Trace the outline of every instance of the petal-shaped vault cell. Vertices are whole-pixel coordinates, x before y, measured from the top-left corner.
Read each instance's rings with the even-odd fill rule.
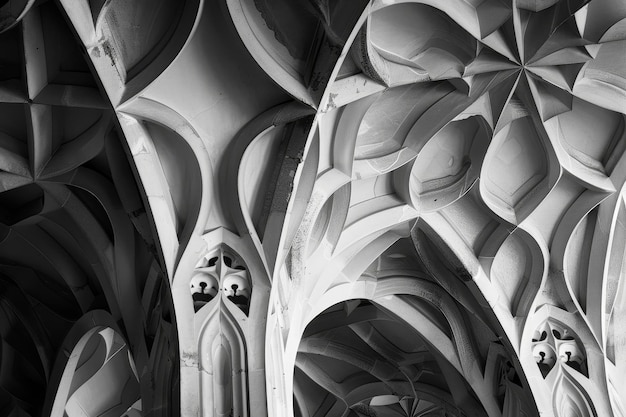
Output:
[[[626,145],[626,138],[624,138],[624,115],[602,108],[574,97],[572,104],[572,110],[555,117],[554,121],[549,121],[548,124],[557,124],[557,134],[563,146],[570,156],[588,168],[610,175],[615,162],[609,159],[613,155],[622,155],[620,149]]]
[[[428,211],[440,208],[457,200],[469,189],[478,176],[483,157],[487,149],[490,139],[490,133],[487,125],[483,118],[475,116],[470,118],[451,122],[441,130],[422,148],[415,161],[410,176],[410,194],[413,205],[423,211]]]
[[[389,155],[401,149],[411,129],[420,116],[439,100],[454,89],[449,83],[431,85],[416,84],[406,87],[402,86],[388,89],[379,96],[364,114],[358,129],[357,138],[354,156],[356,160],[375,158]],[[424,144],[411,143],[412,147],[418,148]]]
[[[199,212],[202,194],[200,168],[194,152],[185,140],[175,132],[159,124],[145,121],[145,124],[156,149],[173,201],[176,218],[176,229],[181,244],[185,241],[194,225]]]
[[[310,19],[310,13],[296,13],[297,7],[295,2],[274,2],[271,8],[267,1],[227,0],[228,8],[232,16],[241,16],[233,20],[239,34],[251,54],[267,74],[290,93],[304,102],[311,103],[311,98],[304,85],[303,76],[307,61],[299,58],[310,46],[311,38],[307,35],[313,32],[305,30],[315,23],[315,19]],[[296,37],[289,36],[296,33]]]
[[[294,61],[298,71],[302,75],[306,70],[306,63],[309,53],[309,49],[314,40],[315,32],[315,28],[318,22],[316,17],[311,9],[312,5],[306,1],[298,0],[275,0],[271,1],[257,0],[253,2],[264,19],[268,28],[274,32],[275,39],[285,47]],[[302,10],[308,9],[309,13],[302,13]]]
[[[31,172],[28,157],[28,149],[25,116],[25,106],[21,104],[12,104],[0,103],[0,112],[3,116],[0,119],[0,191],[12,189],[31,182]]]
[[[39,177],[48,177],[62,173],[77,167],[95,157],[104,146],[104,132],[109,128],[111,121],[110,115],[98,109],[91,109],[56,106],[51,106],[51,109],[45,109],[44,113],[51,113],[51,126],[52,134],[45,137],[50,143],[52,157],[41,167],[41,171],[37,173]]]
[[[185,1],[169,0],[142,0],[130,2],[119,0],[112,0],[102,4],[102,1],[91,0],[90,3],[96,23],[96,30],[106,34],[114,44],[113,48],[103,45],[103,54],[109,54],[113,65],[123,68],[127,79],[131,78],[148,64],[160,51],[172,35],[177,23],[181,16]]]
[[[420,94],[414,88],[386,90],[371,106],[365,114],[358,129],[355,151],[355,159],[367,159],[387,155],[400,149],[405,137],[398,132],[403,120],[405,120],[411,104],[416,102]]]
[[[605,289],[606,304],[605,309],[607,316],[607,358],[620,370],[626,369],[624,362],[626,347],[622,337],[626,328],[625,316],[626,318],[626,262],[625,250],[626,244],[626,206],[622,200],[618,205],[616,219],[613,227],[612,238],[608,255],[608,264],[606,268]]]
[[[328,245],[334,248],[338,241],[341,235],[349,209],[351,190],[351,184],[349,183],[340,188],[324,203],[317,216],[309,239],[308,248],[309,255],[315,251],[320,245],[324,246]]]
[[[615,408],[619,407],[620,399],[622,403],[626,398],[626,344],[623,340],[626,333],[626,281],[623,270],[615,292],[614,301],[610,309],[610,314],[607,327],[607,338],[606,345],[607,357],[613,366],[609,366],[609,379],[615,391],[612,400]]]
[[[384,8],[373,13],[371,17],[370,38],[373,46],[381,56],[389,61],[412,68],[418,71],[427,72],[431,79],[438,79],[457,78],[462,75],[466,64],[470,62],[475,55],[477,41],[443,12],[430,6],[419,4],[405,3]]]
[[[546,150],[529,116],[516,119],[501,129],[495,136],[486,156],[481,180],[482,184],[481,191],[485,202],[499,215],[511,223],[518,224],[530,213],[549,191],[548,177],[549,171],[549,161],[546,156]]]
[[[626,47],[626,40],[617,40],[602,44],[596,58],[585,65],[576,81],[573,91],[575,95],[600,106],[619,112],[623,112],[626,105],[626,65],[624,65],[624,50]]]
[[[592,243],[597,222],[598,210],[593,210],[583,218],[574,230],[569,239],[565,253],[564,266],[564,273],[570,293],[573,299],[578,303],[585,314],[587,310],[587,293],[589,284],[592,279],[593,275],[589,273],[589,268]]]
[[[497,282],[502,291],[505,295],[511,312],[515,315],[517,307],[525,289],[532,277],[533,267],[534,261],[529,247],[516,233],[512,233],[505,240],[494,258],[491,270],[491,278]]]
[[[251,54],[264,71],[278,84],[297,99],[311,105],[319,100],[328,82],[328,75],[332,70],[347,39],[368,2],[363,0],[345,2],[333,1],[287,0],[227,0],[228,9],[241,39]]]
[[[263,210],[267,211],[266,205],[267,193],[272,187],[273,174],[280,155],[285,151],[281,149],[281,143],[285,135],[285,127],[281,126],[265,131],[251,142],[241,159],[239,182],[242,208],[250,218],[258,234],[263,236],[267,214]]]

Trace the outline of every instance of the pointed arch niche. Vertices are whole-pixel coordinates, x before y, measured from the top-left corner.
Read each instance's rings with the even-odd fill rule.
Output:
[[[264,328],[269,292],[269,284],[265,267],[251,242],[224,228],[219,228],[202,235],[206,245],[196,258],[194,272],[185,280],[180,280],[175,291],[180,291],[180,303],[185,302],[189,313],[193,312],[193,341],[196,350],[191,355],[198,360],[192,368],[197,374],[197,403],[202,416],[225,417],[254,417],[265,402],[264,365]]]

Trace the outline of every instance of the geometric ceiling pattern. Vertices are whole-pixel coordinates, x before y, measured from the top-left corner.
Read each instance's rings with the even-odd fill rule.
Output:
[[[305,329],[295,330],[294,340],[303,335],[294,364],[295,412],[305,415],[340,415],[346,408],[357,415],[455,415],[445,404],[428,401],[428,394],[401,390],[392,384],[403,382],[451,393],[458,408],[471,415],[533,415],[538,412],[553,415],[622,415],[624,392],[619,390],[623,359],[614,356],[623,320],[622,293],[624,246],[619,214],[623,209],[625,118],[624,64],[626,60],[623,5],[607,2],[485,2],[473,6],[461,1],[444,5],[431,2],[373,2],[365,11],[360,28],[346,44],[343,63],[317,113],[302,177],[311,159],[317,163],[308,175],[318,178],[310,188],[310,198],[289,248],[285,248],[285,292],[291,291],[290,319],[309,320],[325,297],[344,304],[327,309]],[[385,315],[418,320],[412,330],[426,336],[428,348],[402,346],[411,330],[380,325]],[[461,377],[443,368],[427,368],[427,356],[412,364],[409,356],[437,352],[454,364]],[[444,343],[422,325],[427,320],[448,331],[455,354],[445,354]],[[497,355],[502,338],[520,361],[521,371],[506,354]],[[391,279],[414,278],[389,290],[382,290]],[[476,396],[484,409],[472,408],[472,401],[458,402],[462,396]],[[456,300],[456,313],[441,306],[447,295]],[[447,385],[431,381],[429,374],[448,375]],[[538,409],[523,409],[529,391]],[[406,238],[415,249],[394,249]],[[454,386],[449,381],[464,379],[471,388]],[[316,384],[331,395],[310,394]],[[438,308],[439,321],[423,310]],[[433,280],[445,292],[439,293],[428,287]],[[376,308],[349,298],[367,298]],[[459,328],[470,329],[467,338]],[[410,301],[413,309],[401,308]]]
[[[30,1],[0,1],[0,224],[0,284],[2,291],[0,405],[7,415],[142,415],[350,417],[379,416],[626,416],[626,191],[626,5],[621,0],[468,0],[434,1],[248,0]]]
[[[175,391],[177,346],[170,291],[164,277],[146,209],[126,154],[125,146],[115,126],[115,116],[60,9],[54,2],[8,2],[0,2],[0,191],[0,342],[0,414],[8,416],[87,415],[138,415],[143,397],[144,410],[153,407],[169,412],[176,398],[169,394],[163,399],[150,396],[147,390]],[[94,388],[100,386],[117,387],[102,391],[94,400]]]

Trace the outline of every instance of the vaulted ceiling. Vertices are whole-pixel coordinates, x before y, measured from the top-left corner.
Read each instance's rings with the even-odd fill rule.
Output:
[[[160,257],[145,204],[127,155],[127,145],[121,137],[109,99],[103,93],[81,46],[58,5],[53,2],[37,2],[16,26],[8,19],[2,20],[0,39],[0,283],[2,289],[2,362],[0,382],[0,402],[3,415],[45,415],[50,412],[66,361],[82,334],[71,329],[89,330],[94,325],[105,325],[125,334],[127,343],[131,343],[140,373],[146,372],[158,355],[177,357],[175,324],[172,320],[171,297],[159,261]],[[106,374],[109,356],[90,361],[92,371],[80,378],[96,380]],[[137,376],[129,377],[135,393],[116,408],[120,415],[139,398]],[[109,314],[104,322],[96,315],[85,321],[84,315],[101,310]],[[172,347],[158,353],[155,347],[170,339]],[[1,10],[3,14],[10,7],[19,12],[18,2],[8,2]],[[81,386],[76,384],[67,394],[69,399]],[[72,402],[80,401],[77,393]],[[121,360],[128,354],[122,350]]]
[[[112,0],[0,1],[0,312],[0,408],[5,415],[66,415],[343,416],[621,416],[626,398],[626,295],[624,282],[626,146],[626,6],[622,0],[452,0],[448,1],[236,0]],[[94,390],[106,392],[97,402],[89,401]]]

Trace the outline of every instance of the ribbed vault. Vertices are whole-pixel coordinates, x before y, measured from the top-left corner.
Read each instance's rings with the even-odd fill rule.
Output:
[[[469,412],[477,416],[487,415],[480,405],[471,389],[457,372],[451,371],[449,364],[440,367],[439,363],[447,361],[410,327],[397,317],[390,315],[369,302],[358,300],[352,300],[323,312],[310,326],[320,326],[317,321],[323,321],[327,324],[322,332],[307,331],[300,344],[294,379],[294,389],[295,415],[307,416],[335,414],[348,408],[350,416],[373,415],[384,416],[461,415]],[[330,320],[336,321],[337,327],[327,329]],[[412,300],[397,300],[411,304]]]
[[[318,327],[323,320],[349,322],[359,298],[385,309],[404,306],[412,290],[415,298],[394,320],[405,324],[426,305],[438,308],[450,328],[449,346],[438,351],[470,386],[487,415],[622,415],[624,393],[620,391],[620,361],[610,359],[617,329],[613,316],[620,313],[621,265],[625,255],[620,222],[624,176],[626,45],[622,28],[626,12],[622,3],[602,1],[371,2],[346,42],[321,102],[305,150],[304,163],[297,173],[288,227],[296,229],[285,237],[273,308],[274,349],[283,350],[287,367],[295,366],[294,380],[283,385],[295,394],[294,410],[304,415],[411,415],[412,411],[396,402],[395,410],[372,407],[373,396],[363,401],[346,400],[356,385],[381,381],[380,395],[391,404],[407,395],[387,388],[397,375],[382,377],[370,361],[355,365],[356,358],[378,357],[353,338],[354,328],[347,323],[338,330],[309,335],[309,326]],[[516,389],[504,395],[489,373],[500,367],[490,364],[488,344],[496,345],[512,373],[518,372]],[[389,251],[402,241],[409,241],[415,253],[410,264],[423,270],[409,274],[400,267],[384,270],[406,254],[388,260]],[[430,314],[413,328],[415,341],[443,326]],[[524,409],[524,395],[533,395],[537,409]],[[384,289],[391,278],[401,280],[387,293]],[[456,405],[472,416],[468,404]],[[455,306],[443,309],[449,297]]]
[[[470,415],[483,416],[496,414],[511,415],[536,415],[530,391],[516,356],[491,326],[496,321],[492,313],[466,294],[456,300],[439,284],[415,250],[410,239],[404,238],[392,245],[360,277],[361,283],[376,281],[376,290],[368,294],[368,299],[348,299],[325,310],[307,325],[298,348],[294,378],[294,413],[302,416],[341,415],[364,416],[453,416]],[[457,291],[462,292],[462,287],[455,286]]]
[[[2,300],[0,395],[6,413],[39,415],[42,406],[50,408],[63,371],[75,365],[59,353],[81,343],[96,355],[77,362],[105,371],[98,358],[115,359],[126,348],[133,357],[118,368],[120,380],[140,382],[143,413],[156,415],[309,417],[326,416],[625,416],[626,395],[626,295],[624,282],[626,146],[626,6],[622,0],[324,0],[48,1],[0,0],[0,249]],[[131,403],[128,414],[139,414],[139,403]],[[25,399],[27,385],[38,393]]]
[[[151,219],[127,156],[127,145],[120,134],[109,99],[101,91],[83,50],[59,5],[52,1],[28,2],[9,1],[0,6],[0,196],[0,285],[1,323],[0,414],[8,416],[73,415],[100,415],[104,412],[133,415],[154,408],[168,410],[176,403],[177,369],[167,365],[177,358],[176,331],[169,287],[164,275],[159,245],[153,237]],[[119,386],[94,401],[93,393],[110,388],[114,383]],[[154,388],[166,393],[167,399],[155,397]],[[22,13],[13,20],[5,15],[6,11]],[[99,330],[89,343],[79,341]],[[81,360],[71,364],[74,350]],[[87,343],[84,352],[74,344]]]

